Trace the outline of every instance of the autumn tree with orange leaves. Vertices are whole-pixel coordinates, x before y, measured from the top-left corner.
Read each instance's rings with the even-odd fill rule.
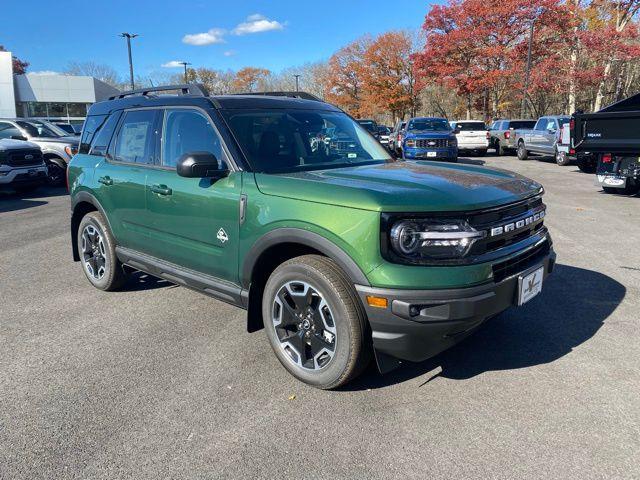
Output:
[[[236,73],[233,85],[236,90],[240,92],[251,92],[264,90],[264,83],[265,81],[271,73],[268,69],[252,67],[244,67]]]
[[[357,117],[367,117],[379,114],[389,114],[394,121],[407,115],[415,115],[419,104],[418,96],[419,90],[416,86],[413,72],[412,47],[412,39],[408,33],[400,31],[386,32],[375,38],[365,37],[358,39],[335,53],[329,61],[329,71],[325,86],[325,98]]]
[[[526,3],[519,0],[451,0],[447,5],[434,5],[427,15],[423,27],[426,37],[425,49],[415,56],[416,74],[422,82],[434,82],[453,89],[464,100],[466,117],[470,119],[474,107],[483,112],[486,117],[495,117],[502,107],[511,108],[521,100],[523,87],[523,65],[526,57],[527,41],[530,22],[534,18],[539,31],[551,30],[556,32],[555,44],[538,35],[539,40],[533,48],[537,50],[543,48],[549,53],[561,49],[563,38],[556,33],[566,25],[565,10],[556,0],[532,0]],[[550,55],[536,55],[536,58],[548,58]]]

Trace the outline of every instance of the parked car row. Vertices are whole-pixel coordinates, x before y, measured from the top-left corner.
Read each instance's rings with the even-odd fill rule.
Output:
[[[79,138],[76,134],[70,135],[58,126],[50,122],[33,119],[22,119],[0,118],[0,140],[12,140],[12,142],[4,142],[5,150],[20,149],[21,142],[31,148],[37,148],[39,152],[38,157],[46,166],[46,175],[43,180],[54,186],[59,186],[65,184],[66,171],[68,164],[73,156],[78,152]],[[14,165],[10,163],[3,163],[4,172],[8,171],[7,167],[12,169],[25,166],[24,164]],[[30,185],[37,186],[40,177],[39,172],[36,178],[31,178]],[[6,186],[11,183],[8,179],[13,177],[5,175],[2,184]],[[16,175],[23,175],[19,171]]]

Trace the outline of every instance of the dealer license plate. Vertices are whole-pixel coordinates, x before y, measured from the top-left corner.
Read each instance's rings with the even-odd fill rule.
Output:
[[[532,272],[519,277],[519,286],[518,305],[523,305],[541,292],[544,274],[544,267],[542,266]]]
[[[437,152],[427,152],[427,157],[435,157],[437,156]]]
[[[603,179],[603,184],[610,186],[620,187],[624,187],[626,182],[626,179],[622,177],[608,176]]]

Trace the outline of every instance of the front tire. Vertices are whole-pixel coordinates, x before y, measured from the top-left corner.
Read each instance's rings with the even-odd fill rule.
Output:
[[[518,144],[517,151],[517,158],[520,160],[527,160],[528,158],[528,153],[525,147],[525,146],[524,142],[520,141]]]
[[[115,247],[115,241],[110,231],[106,221],[101,213],[94,211],[86,214],[81,221],[77,233],[78,249],[83,270],[87,278],[92,285],[100,290],[111,291],[120,289],[126,281],[127,277],[122,265],[116,256]]]
[[[47,168],[47,181],[49,185],[54,186],[61,186],[65,183],[66,169],[62,160],[54,159],[47,159],[45,161]]]
[[[295,377],[308,384],[321,389],[333,389],[345,384],[357,376],[369,364],[370,354],[366,317],[353,286],[336,264],[328,258],[316,255],[307,255],[288,260],[275,269],[268,280],[263,294],[262,311],[266,335],[276,356],[283,366]]]

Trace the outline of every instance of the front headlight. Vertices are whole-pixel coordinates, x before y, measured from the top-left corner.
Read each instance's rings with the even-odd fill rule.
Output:
[[[414,148],[416,146],[416,142],[415,139],[407,139],[405,143],[406,147],[410,148]]]
[[[460,259],[467,254],[475,242],[485,236],[485,232],[476,230],[463,220],[436,219],[409,219],[395,222],[389,232],[390,245],[394,254],[410,261],[417,262],[433,260],[445,260]]]

